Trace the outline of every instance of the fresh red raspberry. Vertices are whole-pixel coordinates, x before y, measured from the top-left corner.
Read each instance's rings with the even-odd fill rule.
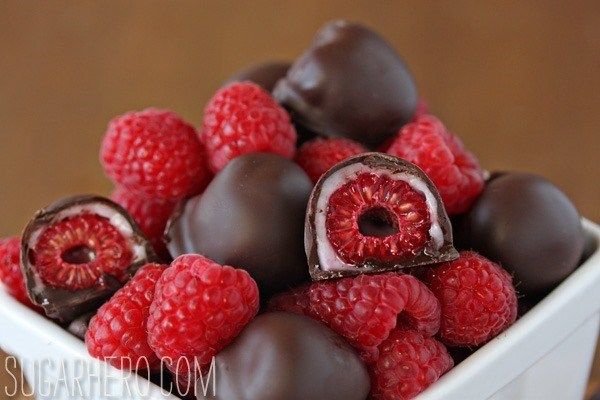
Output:
[[[206,162],[206,153],[197,136],[195,129],[172,111],[150,108],[139,112],[130,112],[115,118],[109,124],[101,148],[100,158],[106,173],[116,184],[145,197],[176,200],[201,192],[208,182],[210,176]]]
[[[220,170],[231,160],[243,154],[254,152],[272,152],[288,158],[294,157],[296,138],[296,132],[286,111],[272,99],[270,95],[256,84],[249,82],[241,82],[231,84],[219,90],[209,102],[205,109],[203,123],[200,138],[207,148],[210,168],[216,173]]]
[[[166,225],[177,203],[172,201],[161,199],[148,199],[140,196],[123,188],[117,188],[112,192],[111,199],[123,207],[137,223],[144,234],[151,242],[156,252],[164,259],[168,259],[169,255],[163,240]]]
[[[336,164],[350,157],[368,151],[365,147],[358,143],[345,138],[317,138],[303,144],[298,150],[295,157],[296,162],[308,175],[314,183],[328,170]]]
[[[412,276],[393,273],[385,273],[376,275],[362,275],[330,281],[317,282],[276,296],[271,300],[270,309],[275,310],[292,312],[309,316],[326,324],[333,330],[348,340],[350,344],[360,350],[371,351],[387,338],[389,334],[396,326],[399,320],[431,337],[438,331],[440,322],[440,308],[437,299],[425,285]]]
[[[439,335],[442,341],[448,345],[455,346],[475,346],[480,345],[490,340],[513,324],[517,315],[517,299],[511,276],[497,264],[474,252],[466,251],[460,253],[460,257],[454,261],[442,264],[431,270],[427,279],[429,286],[440,302],[442,310],[442,320]]]
[[[230,343],[255,316],[259,305],[259,294],[257,285],[246,271],[228,266],[222,266],[200,255],[183,255],[174,260],[170,267],[166,269],[157,284],[154,299],[151,305],[147,327],[150,346],[165,363],[169,369],[175,373],[179,382],[183,384],[193,382],[200,376],[201,368],[209,364],[213,356]]]
[[[484,174],[475,156],[465,148],[460,139],[447,130],[444,126],[436,117],[429,115],[423,115],[414,122],[406,125],[401,129],[386,153],[405,159],[419,166],[430,178],[436,186],[441,196],[448,214],[454,215],[467,211],[483,189],[484,183]]]
[[[379,354],[377,359],[368,363],[371,379],[371,389],[370,398],[374,400],[407,400],[415,397],[436,381],[453,366],[453,361],[444,345],[433,338],[428,337],[417,331],[397,328],[391,332],[389,336],[379,347]]]
[[[88,351],[92,356],[106,361],[117,368],[128,370],[157,370],[160,366],[160,361],[148,344],[147,323],[150,305],[154,297],[155,285],[167,266],[156,264],[145,264],[124,287],[119,290],[104,304],[100,308],[90,321],[85,337],[85,341]]]
[[[12,238],[0,239],[0,280],[8,293],[21,303],[35,310],[40,310],[40,308],[33,304],[29,298],[25,286],[23,276],[20,266],[20,251],[21,239],[18,237],[10,237]]]
[[[113,224],[109,219],[95,214],[84,213],[66,218],[51,225],[41,232],[34,247],[35,263],[39,276],[44,283],[53,287],[74,291],[94,287],[105,273],[123,281],[128,278],[127,270],[131,265],[134,255],[127,239]]]

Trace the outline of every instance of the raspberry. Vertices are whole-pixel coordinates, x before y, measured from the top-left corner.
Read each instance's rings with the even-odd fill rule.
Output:
[[[40,310],[37,306],[32,303],[27,294],[22,272],[20,266],[20,253],[21,239],[17,236],[0,240],[0,280],[8,293],[21,303],[35,310]]]
[[[406,181],[392,179],[389,175],[376,175],[372,173],[362,173],[353,180],[338,188],[330,197],[327,209],[326,220],[327,237],[341,259],[346,263],[357,264],[373,261],[387,263],[412,257],[425,247],[428,240],[431,220],[424,195],[415,191]]]
[[[412,330],[396,329],[391,332],[389,336],[379,347],[379,354],[377,359],[368,363],[371,379],[371,400],[405,400],[412,399],[436,381],[453,366],[453,361],[443,344],[434,339]]]
[[[440,320],[440,309],[437,299],[425,285],[412,276],[393,273],[386,273],[377,275],[362,275],[332,281],[316,282],[276,296],[270,301],[270,309],[275,310],[292,312],[309,316],[324,323],[337,333],[344,337],[357,349],[369,352],[387,338],[389,334],[396,326],[399,320],[407,323],[413,328],[429,336],[433,335],[438,331]]]
[[[40,279],[49,286],[75,291],[95,286],[100,278],[105,274],[111,275],[122,281],[127,278],[127,269],[132,265],[133,255],[130,246],[126,239],[108,219],[94,214],[84,213],[66,218],[49,226],[42,231],[34,247],[35,263]]]
[[[85,342],[90,355],[99,359],[106,360],[117,368],[130,370],[143,369],[158,370],[161,362],[148,345],[147,322],[150,305],[154,296],[155,286],[166,266],[157,264],[145,264],[125,286],[117,291],[110,300],[101,306],[97,313],[91,320],[85,336]]]
[[[64,198],[38,211],[23,231],[21,264],[28,293],[34,303],[43,307],[47,316],[67,324],[89,312],[96,311],[103,302],[126,283],[142,265],[156,260],[156,254],[138,226],[122,207],[107,198],[89,195],[82,195]]]
[[[254,152],[272,152],[291,159],[295,153],[296,132],[290,121],[288,113],[272,99],[270,95],[256,84],[248,82],[231,84],[219,90],[209,102],[205,109],[203,123],[200,138],[207,148],[210,168],[216,173],[220,170],[231,160],[243,154]]]
[[[459,256],[452,243],[450,222],[434,184],[419,167],[405,160],[379,152],[367,152],[352,157],[337,164],[322,176],[313,189],[306,212],[305,235],[305,251],[310,262],[309,272],[313,280],[335,279],[344,276],[392,271],[405,271],[411,268],[455,259]]]
[[[302,167],[314,183],[328,170],[337,163],[357,154],[367,152],[366,148],[360,144],[351,140],[343,138],[333,138],[327,139],[321,138],[317,138],[303,144],[297,151],[295,159],[296,163]]]
[[[457,346],[475,346],[485,343],[506,329],[515,321],[517,314],[517,299],[511,276],[498,265],[478,254],[470,251],[460,252],[460,256],[457,260],[442,264],[436,268],[431,270],[427,279],[429,286],[440,302],[442,310],[442,320],[439,334],[442,341],[448,345]]]
[[[195,381],[201,372],[195,366],[203,367],[210,363],[213,356],[230,343],[253,318],[257,314],[259,303],[259,295],[257,285],[246,271],[228,266],[222,266],[200,255],[183,255],[174,260],[170,267],[166,269],[157,284],[154,299],[151,305],[147,327],[150,346],[165,363],[170,370],[177,374],[178,381],[183,384]]]
[[[449,132],[436,117],[429,115],[423,115],[414,122],[406,125],[401,129],[386,153],[399,157],[416,164],[429,176],[436,186],[444,203],[446,210],[450,215],[463,213],[468,210],[483,189],[484,183],[484,174],[475,156],[466,149],[458,137]]]
[[[146,199],[124,188],[118,188],[111,194],[111,199],[126,209],[139,226],[145,236],[149,239],[157,253],[164,259],[169,259],[169,254],[163,239],[166,225],[177,203],[168,200],[160,199]]]
[[[146,197],[176,200],[192,195],[200,193],[210,178],[206,162],[206,155],[202,145],[198,139],[195,129],[171,111],[150,108],[142,111],[127,113],[112,120],[109,124],[102,144],[100,156],[106,174],[115,182],[133,192]]]

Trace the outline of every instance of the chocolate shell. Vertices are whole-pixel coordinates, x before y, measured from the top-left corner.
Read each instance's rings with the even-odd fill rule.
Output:
[[[411,121],[416,109],[418,98],[415,82],[403,60],[383,38],[365,26],[345,21],[334,21],[327,24],[318,32],[311,45],[291,67],[284,78],[278,82],[273,91],[273,95],[282,105],[290,110],[294,120],[320,135],[346,137],[375,148],[397,132],[400,127]]]
[[[597,251],[598,247],[598,243],[595,235],[586,230],[585,235],[584,247],[580,259],[579,264],[583,264],[588,259]]]
[[[457,229],[466,247],[473,248],[489,259],[499,263],[513,275],[518,290],[523,294],[538,294],[550,289],[568,276],[577,266],[584,248],[585,238],[578,211],[563,192],[544,178],[526,173],[505,173],[491,175],[495,177],[488,182],[483,192],[470,210],[457,225]]]
[[[267,153],[251,153],[234,159],[221,171],[217,174],[202,195],[189,199],[172,218],[167,229],[167,246],[173,258],[183,254],[192,253],[201,254],[219,263],[247,270],[257,283],[261,293],[261,299],[265,300],[273,293],[293,287],[308,279],[306,258],[303,249],[303,230],[305,211],[312,184],[305,172],[293,162],[278,155]]]
[[[275,61],[271,61],[250,66],[237,72],[225,81],[224,86],[234,82],[250,81],[257,84],[270,93],[277,82],[286,75],[287,72],[291,65],[289,62]]]
[[[307,317],[292,314],[276,312],[263,314],[250,323],[233,343],[218,354],[215,360],[216,390],[213,394],[208,374],[204,379],[204,385],[208,382],[209,391],[204,395],[201,383],[196,385],[197,399],[231,400],[364,400],[369,393],[370,382],[366,367],[355,352],[343,339],[323,325]]]
[[[368,273],[378,273],[388,271],[394,271],[453,260],[459,256],[452,243],[452,228],[441,199],[434,185],[421,169],[411,163],[398,158],[381,153],[364,153],[339,163],[322,176],[314,188],[309,200],[305,228],[305,249],[309,264],[309,271],[313,280],[322,280]],[[350,198],[369,199],[353,211],[341,211],[350,216],[344,226],[350,226],[356,236],[350,236],[351,240],[357,239],[365,242],[371,238],[380,238],[377,250],[385,253],[387,259],[377,258],[368,259],[358,262],[350,262],[343,259],[339,249],[335,249],[326,227],[329,222],[330,201],[340,188],[357,181],[362,176],[381,177],[394,184],[407,187],[413,197],[419,200],[421,206],[421,215],[428,220],[422,223],[421,245],[411,250],[407,256],[391,244],[380,244],[386,240],[393,240],[403,233],[403,227],[412,223],[419,215],[411,214],[414,210],[407,199],[390,192],[386,192],[389,188],[383,186],[350,193]]]
[[[43,307],[48,317],[65,322],[69,322],[85,313],[95,310],[130,278],[138,268],[147,262],[156,261],[156,256],[151,245],[141,232],[138,226],[122,207],[108,199],[102,197],[90,195],[81,195],[63,199],[37,212],[25,229],[22,237],[21,250],[21,266],[24,276],[27,291],[33,302]],[[106,219],[122,236],[127,244],[132,256],[130,265],[122,272],[118,278],[109,274],[102,273],[93,286],[74,290],[49,284],[43,281],[35,265],[36,259],[35,249],[40,237],[47,228],[67,218],[84,214],[93,214]],[[91,255],[87,252],[81,252],[74,248],[74,253],[70,254],[74,261],[61,260],[66,263],[81,264],[94,259],[95,255]]]

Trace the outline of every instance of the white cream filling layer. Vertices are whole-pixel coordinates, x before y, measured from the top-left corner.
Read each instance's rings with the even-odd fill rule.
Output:
[[[354,269],[354,266],[345,262],[340,258],[328,239],[326,232],[326,222],[327,208],[331,195],[343,185],[357,178],[359,174],[368,173],[372,173],[378,176],[386,176],[393,180],[406,182],[410,187],[424,196],[431,220],[431,225],[429,229],[429,235],[433,241],[434,247],[437,251],[443,246],[444,240],[443,233],[439,221],[437,209],[437,201],[427,185],[427,184],[417,177],[406,173],[393,174],[369,167],[363,164],[352,164],[340,169],[328,178],[327,184],[322,186],[321,192],[317,202],[315,213],[315,225],[317,237],[317,253],[319,257],[321,269],[325,271],[341,271]]]

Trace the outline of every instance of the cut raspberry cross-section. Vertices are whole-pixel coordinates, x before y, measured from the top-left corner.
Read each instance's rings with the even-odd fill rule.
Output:
[[[27,291],[34,303],[42,306],[49,317],[68,322],[89,311],[96,310],[101,303],[127,282],[140,266],[157,258],[151,246],[138,226],[121,206],[103,197],[83,195],[63,199],[39,211],[30,222],[24,232],[21,244],[21,259]]]
[[[344,262],[356,264],[372,261],[392,262],[409,258],[423,249],[428,240],[431,221],[425,197],[414,189],[406,181],[396,180],[389,176],[372,173],[362,173],[335,191],[330,197],[325,224],[328,239]]]
[[[39,276],[45,284],[58,288],[73,290],[88,288],[94,285],[103,274],[114,276],[121,280],[125,270],[129,267],[133,256],[130,248],[124,235],[113,226],[107,218],[89,213],[69,217],[48,227],[41,233],[33,250],[34,257]]]
[[[366,153],[351,158],[334,166],[317,182],[309,201],[305,232],[305,243],[312,279],[321,280],[365,273],[373,273],[400,269],[455,259],[458,255],[452,244],[451,227],[440,197],[431,181],[417,166],[406,161],[380,153]]]

